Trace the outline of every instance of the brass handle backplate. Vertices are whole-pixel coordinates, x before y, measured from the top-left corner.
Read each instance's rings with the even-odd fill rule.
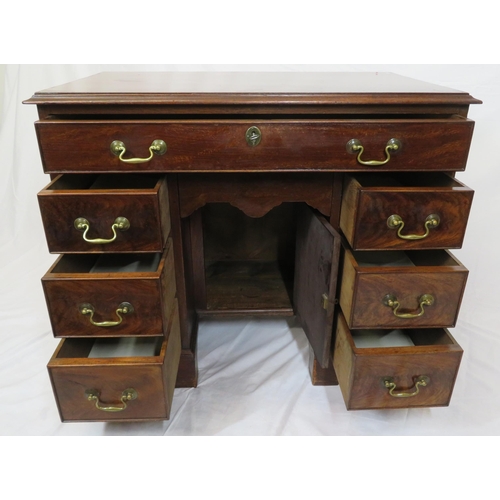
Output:
[[[93,244],[108,244],[116,240],[117,236],[116,228],[122,231],[127,231],[130,227],[130,223],[128,219],[124,217],[117,217],[111,227],[113,233],[113,237],[109,239],[104,239],[100,238],[90,239],[86,236],[90,228],[90,224],[88,220],[82,217],[80,217],[74,220],[74,227],[78,230],[83,232],[83,239],[87,242]]]
[[[427,387],[430,383],[430,378],[426,375],[417,377],[414,388],[411,392],[397,391],[396,387],[397,387],[393,377],[384,377],[382,380],[382,386],[389,390],[389,394],[393,397],[400,398],[404,398],[413,397],[419,394],[420,387]]]
[[[131,304],[127,302],[122,302],[115,311],[120,320],[114,321],[95,322],[93,318],[95,311],[95,309],[93,305],[87,303],[79,305],[79,310],[82,315],[90,316],[89,320],[92,325],[100,327],[111,327],[120,325],[122,323],[123,319],[122,315],[130,314],[134,312],[134,308]]]
[[[386,294],[383,299],[383,304],[391,308],[392,308],[394,315],[399,318],[406,319],[416,318],[421,317],[424,313],[424,306],[429,306],[433,305],[434,301],[434,297],[429,294],[424,294],[419,297],[419,305],[420,311],[415,313],[402,313],[398,312],[400,304],[396,297],[392,294]]]
[[[401,233],[405,225],[403,220],[398,214],[392,214],[387,220],[387,226],[392,229],[399,228],[397,234],[398,237],[405,240],[420,240],[426,238],[429,234],[431,229],[437,228],[440,223],[440,217],[436,214],[430,214],[425,220],[424,225],[425,229],[425,233],[421,235],[409,234],[411,235],[402,235]]]
[[[95,407],[99,410],[107,412],[119,412],[125,410],[128,402],[137,399],[138,395],[136,389],[130,388],[123,391],[120,400],[122,404],[118,403],[118,405],[106,405],[101,403],[100,399],[100,393],[95,389],[89,389],[85,391],[85,396],[88,401],[95,402]]]
[[[126,148],[125,144],[121,141],[116,140],[112,142],[110,146],[110,150],[113,155],[118,156],[120,161],[124,163],[133,164],[147,163],[152,159],[154,155],[162,155],[166,153],[167,149],[167,144],[162,140],[158,139],[154,140],[149,148],[150,157],[144,158],[131,158],[125,159],[123,157],[126,152]]]
[[[382,161],[374,160],[362,160],[361,157],[364,151],[364,147],[360,140],[353,138],[347,142],[346,147],[347,152],[351,154],[357,154],[357,160],[361,165],[370,166],[379,166],[387,164],[391,158],[391,151],[393,154],[400,151],[402,147],[401,143],[398,139],[392,138],[388,141],[386,145],[385,150],[386,159]]]

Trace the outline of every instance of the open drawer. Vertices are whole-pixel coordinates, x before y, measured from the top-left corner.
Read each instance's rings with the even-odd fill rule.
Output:
[[[355,174],[346,176],[343,192],[340,226],[349,243],[354,250],[395,249],[419,249],[460,248],[463,242],[474,192],[466,186],[446,173],[406,173]]]
[[[169,417],[181,351],[178,309],[177,304],[171,317],[168,339],[164,337],[113,339],[63,339],[48,364],[48,369],[54,393],[62,421],[101,421],[165,419]]]
[[[340,312],[337,325],[333,364],[347,409],[370,409],[447,406],[450,400],[463,352],[461,348],[446,329],[378,330],[357,330],[350,331],[342,314]]]
[[[145,174],[141,175],[127,174],[113,175],[109,174],[93,175],[78,174],[74,175],[59,175],[37,195],[48,246],[50,253],[161,252],[170,231],[170,217],[167,184],[164,175]]]
[[[172,240],[169,238],[164,254],[114,254],[66,255],[60,256],[42,279],[43,287],[53,331],[55,337],[68,337],[157,336],[166,334],[168,321],[174,305],[176,288]]]
[[[450,253],[444,250],[394,251],[381,252],[377,251],[355,251],[345,248],[341,291],[339,302],[349,327],[353,329],[368,328],[442,328],[455,326],[468,274],[468,270]]]

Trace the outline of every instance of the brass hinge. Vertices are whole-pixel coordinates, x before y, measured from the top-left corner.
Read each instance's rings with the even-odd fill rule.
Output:
[[[325,293],[323,294],[322,295],[322,305],[323,309],[327,310],[330,302],[328,295]],[[331,302],[335,305],[338,304],[338,299],[336,298]]]
[[[328,308],[329,302],[328,295],[325,293],[323,293],[322,296],[322,305],[323,309],[327,310]]]

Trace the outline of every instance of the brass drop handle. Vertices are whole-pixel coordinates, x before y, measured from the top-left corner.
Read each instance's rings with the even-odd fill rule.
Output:
[[[398,237],[405,240],[420,240],[426,238],[429,234],[431,229],[437,228],[440,223],[440,217],[436,214],[430,214],[425,220],[424,225],[425,229],[425,233],[421,235],[409,234],[411,235],[402,235],[401,233],[405,225],[403,220],[398,214],[392,214],[387,220],[387,226],[392,229],[395,229],[399,227],[397,234]]]
[[[391,152],[395,153],[401,150],[402,146],[400,141],[392,137],[387,143],[385,149],[386,159],[382,161],[374,160],[362,160],[361,157],[364,151],[364,147],[359,139],[352,139],[347,142],[346,147],[347,153],[354,154],[358,153],[357,160],[361,165],[370,166],[379,166],[387,164],[391,158]]]
[[[398,311],[400,304],[395,296],[391,294],[386,294],[383,299],[383,304],[393,309],[393,312],[396,317],[404,319],[408,319],[421,317],[424,313],[424,306],[429,306],[433,305],[434,301],[434,297],[429,294],[424,294],[419,297],[419,305],[420,311],[416,313],[399,313]]]
[[[420,390],[420,387],[427,387],[430,383],[430,378],[426,375],[417,377],[414,388],[413,392],[405,392],[401,391],[397,392],[396,385],[394,378],[390,377],[385,377],[382,379],[382,383],[385,388],[389,389],[390,396],[398,398],[404,398],[413,397],[419,394]]]
[[[95,322],[93,318],[95,311],[95,309],[93,305],[87,303],[79,305],[79,310],[82,315],[89,316],[90,323],[95,326],[102,327],[111,327],[120,325],[122,323],[123,319],[122,315],[130,314],[134,312],[134,308],[131,304],[127,302],[122,302],[115,311],[120,320],[114,321]]]
[[[123,158],[123,157],[126,152],[126,148],[125,144],[121,141],[116,140],[111,143],[110,148],[112,154],[119,157],[119,160],[124,163],[133,164],[147,163],[152,159],[154,155],[163,155],[167,151],[167,147],[166,143],[162,140],[156,139],[158,140],[154,140],[149,148],[150,157],[144,158],[131,158],[127,159]]]
[[[117,236],[116,228],[122,231],[127,231],[130,227],[130,223],[128,219],[124,217],[117,217],[111,227],[113,233],[113,237],[109,239],[105,239],[99,238],[91,239],[87,238],[87,234],[90,228],[90,224],[88,220],[82,217],[80,217],[74,220],[74,227],[78,230],[83,232],[83,239],[87,242],[93,244],[108,244],[116,240]]]
[[[85,396],[88,401],[95,402],[95,407],[99,410],[107,412],[119,412],[125,410],[129,401],[137,399],[138,395],[135,389],[130,388],[123,391],[120,400],[122,404],[118,403],[119,406],[111,405],[105,405],[100,402],[100,393],[95,389],[89,389],[85,391]]]

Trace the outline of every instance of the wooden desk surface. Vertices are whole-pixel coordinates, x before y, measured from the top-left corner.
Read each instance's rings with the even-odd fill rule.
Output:
[[[38,92],[26,103],[39,104],[95,104],[99,103],[132,104],[167,104],[171,103],[196,104],[283,104],[348,104],[352,105],[373,104],[420,104],[448,104],[465,105],[480,102],[467,93],[390,73],[270,72],[116,72],[105,72]]]

